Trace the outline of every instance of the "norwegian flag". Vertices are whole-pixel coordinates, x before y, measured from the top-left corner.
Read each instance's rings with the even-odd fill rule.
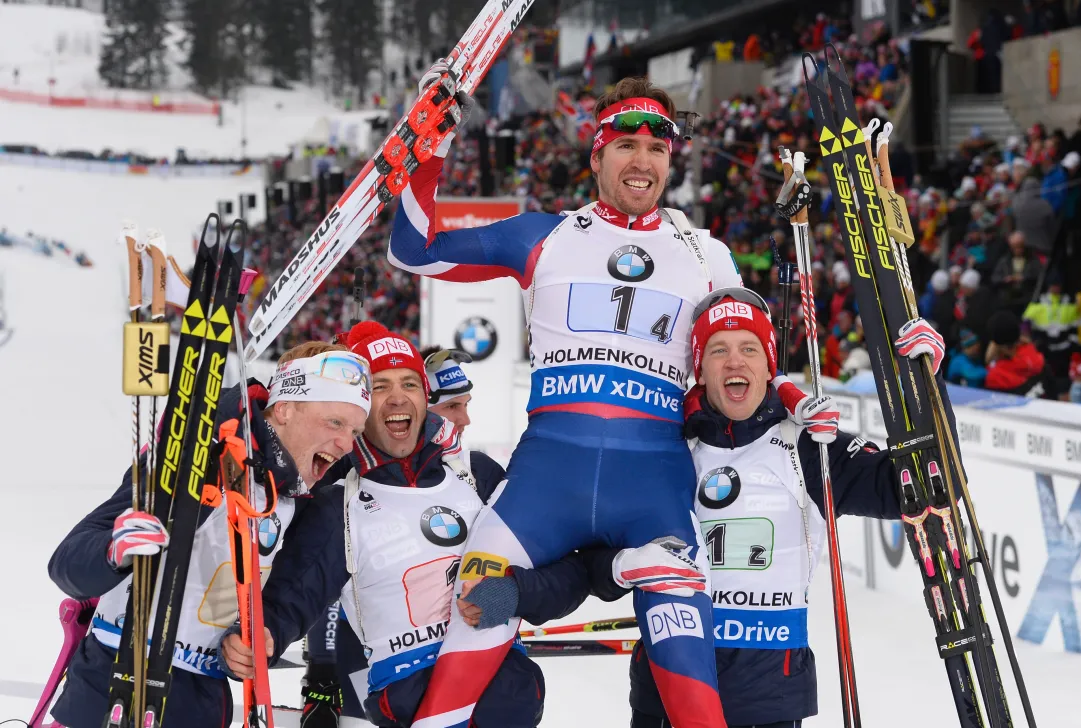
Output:
[[[566,92],[560,91],[557,96],[556,109],[564,118],[569,133],[573,132],[580,143],[584,144],[591,141],[596,132],[596,125],[592,115],[595,104],[595,100],[591,98],[586,98],[580,101],[576,101]]]
[[[582,70],[582,74],[587,87],[591,87],[593,80],[593,69],[594,58],[596,54],[596,47],[593,34],[591,32],[588,36]]]

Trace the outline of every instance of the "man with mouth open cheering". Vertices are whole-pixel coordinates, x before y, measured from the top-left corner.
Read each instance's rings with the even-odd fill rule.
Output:
[[[268,652],[279,655],[320,617],[328,604],[340,598],[345,619],[364,647],[351,638],[339,645],[338,666],[348,673],[352,690],[342,690],[341,725],[354,725],[361,718],[388,728],[410,727],[427,685],[452,609],[453,586],[460,571],[469,575],[489,567],[495,557],[473,561],[463,558],[466,540],[477,515],[505,477],[503,469],[485,454],[463,450],[451,424],[427,410],[430,403],[425,364],[411,343],[372,321],[355,325],[347,337],[351,351],[372,363],[372,411],[351,455],[332,468],[311,508],[297,522],[263,591]],[[537,624],[568,614],[587,597],[591,559],[605,558],[604,550],[565,558],[539,569],[507,570],[500,595],[514,604],[509,612]],[[478,728],[533,728],[540,720],[545,685],[540,671],[520,646],[503,655],[491,683],[477,707],[475,723]],[[238,678],[251,673],[251,652],[236,635],[227,635],[221,644],[224,661]],[[364,648],[370,668],[362,673],[359,650]]]

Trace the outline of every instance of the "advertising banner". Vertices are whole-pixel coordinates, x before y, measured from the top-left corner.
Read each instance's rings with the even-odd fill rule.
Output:
[[[473,363],[463,365],[463,369],[474,384],[469,410],[472,422],[465,435],[466,444],[479,449],[505,448],[518,437],[512,430],[513,413],[509,406],[515,365],[524,360],[524,318],[521,291],[516,280],[505,278],[477,283],[455,283],[424,277],[421,284],[421,322],[420,339],[422,347],[434,344],[464,350],[473,357]],[[437,198],[435,212],[437,232],[485,226],[522,212],[522,202],[514,198]]]

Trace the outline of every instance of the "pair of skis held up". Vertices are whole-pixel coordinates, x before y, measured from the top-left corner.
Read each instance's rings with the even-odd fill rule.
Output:
[[[430,159],[443,141],[459,125],[460,113],[454,97],[456,93],[471,94],[483,78],[514,30],[535,0],[488,0],[447,59],[449,70],[441,79],[426,88],[410,109],[395,125],[376,153],[341,196],[312,235],[300,248],[254,311],[249,327],[251,338],[243,353],[247,361],[252,361],[268,347],[389,202],[404,189],[410,176],[420,164]]]
[[[861,127],[844,64],[833,45],[829,45],[821,68],[809,53],[803,57],[806,88],[817,128],[824,172],[830,184],[888,436],[889,450],[899,484],[905,534],[923,577],[925,601],[935,627],[938,652],[943,659],[961,728],[1007,728],[1013,723],[973,565],[981,564],[1028,726],[1036,725],[974,508],[955,435],[948,417],[946,393],[940,388],[928,356],[916,363],[895,354],[893,343],[902,325],[919,315],[905,248],[915,242],[904,199],[895,193],[888,158],[889,122],[871,142],[880,125],[876,118],[867,128]],[[792,222],[814,393],[821,393],[807,216],[810,188],[803,176],[801,152],[792,157],[782,150],[786,183],[776,206]],[[861,725],[831,489],[824,451],[822,457],[844,723],[849,728]],[[964,503],[975,548],[971,555],[965,539],[960,503]],[[808,73],[808,60],[818,72],[814,78]]]
[[[242,221],[234,222],[222,246],[217,215],[211,215],[204,226],[184,311],[172,380],[168,379],[169,327],[164,321],[166,282],[164,244],[159,234],[142,244],[132,226],[123,232],[129,254],[129,305],[132,320],[125,327],[124,392],[133,398],[132,508],[155,514],[169,529],[170,542],[163,557],[134,557],[133,579],[111,682],[105,728],[127,728],[134,723],[144,728],[160,726],[171,681],[173,654],[185,584],[201,507],[217,502],[215,485],[223,492],[233,538],[231,542],[244,643],[255,646],[257,661],[256,679],[244,683],[246,725],[272,725],[262,619],[256,522],[272,510],[275,502],[272,484],[268,489],[266,513],[254,508],[250,434],[246,425],[240,438],[235,425],[219,433],[221,450],[217,483],[206,489],[214,427],[230,342],[241,337],[235,308],[255,273],[241,270],[238,256],[246,245],[247,231]],[[168,395],[158,442],[151,424],[145,453],[141,445],[141,397]],[[148,249],[152,268],[151,321],[142,321],[144,254]],[[243,419],[250,417],[244,362],[240,362]],[[159,584],[154,621],[149,620],[155,586]],[[155,424],[157,401],[151,400],[151,422]],[[212,221],[214,242],[207,241]],[[150,633],[148,653],[145,638]]]

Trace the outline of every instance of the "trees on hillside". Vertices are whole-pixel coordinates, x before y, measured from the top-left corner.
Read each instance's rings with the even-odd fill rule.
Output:
[[[388,70],[392,81],[399,69],[382,69],[384,40],[396,43],[405,51],[407,75],[419,71],[438,56],[448,54],[486,0],[106,0],[107,37],[102,47],[98,73],[109,86],[149,89],[161,88],[167,83],[166,41],[172,33],[195,90],[215,97],[228,98],[241,84],[267,80],[262,72],[269,72],[269,82],[280,87],[299,81],[314,83],[317,76],[328,78],[334,94],[372,91],[368,83],[372,70]]]
[[[319,46],[326,54],[331,66],[332,91],[338,95],[347,85],[364,90],[367,85],[368,73],[381,65],[383,37],[382,29],[384,20],[381,0],[317,0],[318,11],[322,18]]]
[[[254,54],[256,28],[252,16],[254,0],[180,0],[181,22],[184,32],[184,47],[187,53],[185,65],[191,74],[195,89],[208,95],[226,97],[246,80],[251,59]]]
[[[303,80],[311,81],[314,46],[313,25],[313,0],[255,0],[255,19],[258,26],[259,49],[262,63],[271,73],[272,84],[283,87],[287,82]]]
[[[110,0],[105,9],[106,37],[101,47],[98,70],[101,78],[108,86],[144,89],[159,88],[166,84],[168,74],[165,62],[166,14],[167,0]]]

